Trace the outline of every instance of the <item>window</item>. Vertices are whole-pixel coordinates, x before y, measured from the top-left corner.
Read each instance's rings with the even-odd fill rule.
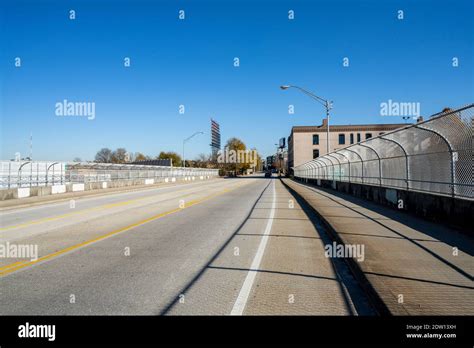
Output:
[[[339,145],[341,145],[345,144],[345,134],[339,134]]]
[[[379,135],[381,135],[385,134],[385,132],[380,132]]]
[[[354,135],[352,132],[350,135],[350,144],[354,144]]]
[[[319,149],[313,149],[313,159],[319,157]]]
[[[359,133],[357,133],[357,142],[360,142],[361,140],[361,134]]]
[[[313,145],[319,145],[319,135],[317,134],[313,134]]]
[[[367,139],[372,138],[372,134],[370,133],[366,133],[365,139],[366,138]]]

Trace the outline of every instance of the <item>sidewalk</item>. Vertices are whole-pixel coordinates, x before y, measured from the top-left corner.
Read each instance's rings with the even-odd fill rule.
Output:
[[[357,264],[378,295],[384,302],[393,315],[474,315],[474,288],[472,275],[474,271],[474,241],[468,237],[455,231],[397,211],[360,199],[334,191],[301,184],[289,179],[282,179],[284,183],[309,203],[344,244],[359,244],[365,247],[365,259]]]

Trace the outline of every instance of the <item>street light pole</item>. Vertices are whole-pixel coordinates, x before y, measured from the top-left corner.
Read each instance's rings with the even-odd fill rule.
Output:
[[[333,108],[332,107],[333,102],[322,98],[298,86],[290,85],[283,85],[279,87],[283,90],[289,89],[290,88],[294,88],[298,89],[305,94],[314,99],[321,104],[326,108],[327,124],[327,153],[331,152],[330,151],[329,140],[329,110]]]
[[[183,165],[184,169],[186,167],[185,158],[185,153],[184,151],[185,147],[185,143],[195,136],[199,134],[204,134],[204,132],[195,132],[195,133],[188,137],[183,140],[183,147],[182,151],[183,157],[182,162],[183,160]]]
[[[327,155],[330,151],[329,140],[329,120],[330,122],[329,117],[330,117],[329,114],[330,107],[328,101],[326,101],[325,104],[326,109],[327,123]]]

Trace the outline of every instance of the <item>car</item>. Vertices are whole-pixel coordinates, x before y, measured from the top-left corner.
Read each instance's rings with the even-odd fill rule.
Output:
[[[265,178],[273,177],[272,176],[272,172],[270,171],[266,171],[265,174]]]

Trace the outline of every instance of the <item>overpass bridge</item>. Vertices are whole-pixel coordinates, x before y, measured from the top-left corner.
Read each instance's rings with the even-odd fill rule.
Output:
[[[275,314],[288,315],[474,315],[473,261],[474,247],[471,228],[466,228],[462,216],[472,223],[472,178],[466,170],[472,163],[472,126],[472,105],[390,134],[341,150],[295,169],[295,179],[256,175],[227,179],[191,180],[136,187],[132,189],[97,190],[87,195],[76,192],[58,193],[50,198],[41,196],[5,201],[0,209],[0,287],[0,308],[3,315],[98,314],[192,315],[199,314],[235,315]],[[444,208],[458,219],[430,221],[429,214],[440,215]],[[436,126],[454,127],[450,137]],[[416,142],[409,146],[409,138]]]

